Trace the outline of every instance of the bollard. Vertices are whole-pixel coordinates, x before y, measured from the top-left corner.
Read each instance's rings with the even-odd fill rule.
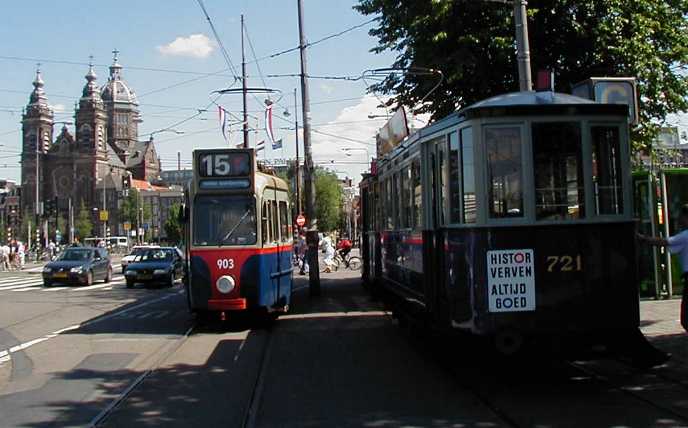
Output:
[[[320,296],[320,282],[319,271],[318,250],[319,238],[317,229],[313,230],[309,230],[306,234],[306,240],[308,248],[307,253],[307,258],[309,266],[309,292],[310,296]]]

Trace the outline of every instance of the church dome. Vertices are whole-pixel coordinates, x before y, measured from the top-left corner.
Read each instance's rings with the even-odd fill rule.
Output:
[[[118,62],[117,55],[118,51],[114,51],[114,56],[113,63],[110,67],[110,76],[107,83],[101,88],[101,98],[108,103],[125,103],[138,105],[138,101],[134,92],[121,77],[122,66]]]

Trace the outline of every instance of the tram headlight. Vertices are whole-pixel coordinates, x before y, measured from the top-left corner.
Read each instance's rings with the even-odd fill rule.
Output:
[[[235,281],[233,277],[227,275],[219,277],[216,283],[216,287],[218,291],[224,294],[228,294],[234,289],[235,285]]]
[[[71,273],[82,273],[83,271],[83,266],[78,266],[76,267],[72,267],[70,270]]]

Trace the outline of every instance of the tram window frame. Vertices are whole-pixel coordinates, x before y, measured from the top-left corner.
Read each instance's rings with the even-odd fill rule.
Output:
[[[579,120],[562,119],[555,121],[534,121],[530,123],[531,135],[535,212],[536,221],[572,221],[584,219],[586,215],[585,164],[583,134],[583,123]],[[562,198],[561,192],[562,188],[565,194]],[[564,177],[560,176],[562,172],[566,173]],[[571,184],[576,185],[572,189]],[[545,185],[550,187],[541,187]]]
[[[411,164],[408,162],[402,166],[401,174],[402,180],[402,191],[400,195],[401,202],[403,209],[403,227],[410,230],[413,226],[412,213],[412,187]]]
[[[280,228],[281,238],[281,242],[286,243],[290,242],[290,236],[291,234],[289,229],[290,223],[288,217],[288,203],[284,200],[278,200],[279,216]]]
[[[462,219],[461,206],[462,169],[461,160],[461,146],[458,131],[452,131],[448,136],[448,165],[449,187],[449,222],[454,224],[461,223]]]
[[[521,220],[526,219],[525,209],[526,205],[526,157],[524,152],[527,142],[524,133],[523,123],[488,125],[483,128],[483,139],[485,150],[485,168],[487,208],[489,218],[493,220]],[[513,156],[504,160],[514,159],[510,161],[517,167],[509,174],[491,175],[493,161],[489,158],[495,144],[500,145],[500,139],[490,139],[490,132],[495,133],[496,138],[501,137],[497,133],[511,131],[511,136],[504,134],[501,138],[501,142],[506,143],[512,146],[509,154]],[[495,198],[495,179],[506,177],[510,185],[515,183],[516,190],[510,193],[516,196],[509,199],[502,197],[499,204],[504,206],[501,213],[495,210],[497,202]],[[502,192],[505,196],[509,196],[506,192]],[[508,177],[516,178],[517,180],[509,179]],[[505,141],[507,137],[511,141]]]
[[[270,200],[271,208],[271,222],[272,238],[271,242],[275,243],[280,241],[280,237],[279,233],[280,233],[278,221],[278,207],[277,202],[274,198]]]
[[[590,140],[591,162],[591,170],[592,194],[594,210],[594,214],[598,216],[624,216],[626,204],[624,202],[626,189],[624,185],[624,179],[623,160],[624,154],[621,142],[624,135],[620,126],[614,123],[590,123],[588,127],[588,132]],[[616,184],[611,190],[615,193],[612,197],[612,205],[616,200],[616,207],[601,205],[606,202],[600,202],[599,170],[597,159],[605,157],[598,152],[598,146],[599,142],[595,136],[595,129],[606,129],[615,133],[616,157],[610,160],[613,162],[612,168],[615,172]],[[606,208],[612,208],[612,212],[607,212]],[[612,155],[615,150],[611,150]]]
[[[267,200],[263,200],[261,212],[261,237],[263,245],[269,241],[269,216],[268,209],[269,205]]]
[[[460,164],[462,173],[461,178],[461,200],[462,222],[468,224],[473,224],[477,222],[477,192],[476,183],[475,154],[475,147],[473,139],[473,128],[470,126],[459,129],[461,153],[461,160]],[[472,204],[468,204],[471,202],[470,196],[472,193]],[[468,207],[472,205],[472,210]]]
[[[423,187],[422,182],[421,161],[420,156],[416,156],[411,161],[412,189],[412,199],[413,213],[412,218],[413,223],[412,228],[415,230],[421,230],[423,225]]]
[[[389,176],[385,178],[385,204],[384,208],[385,212],[386,225],[385,229],[390,230],[394,228],[393,222],[394,214],[392,199],[392,180]]]

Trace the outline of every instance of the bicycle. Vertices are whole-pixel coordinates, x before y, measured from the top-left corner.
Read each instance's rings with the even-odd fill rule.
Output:
[[[343,258],[340,253],[341,252],[336,252],[335,256],[333,259],[333,268],[336,272],[339,269],[340,265],[344,265],[344,267],[354,271],[360,269],[362,262],[359,256],[353,256],[349,253]]]

